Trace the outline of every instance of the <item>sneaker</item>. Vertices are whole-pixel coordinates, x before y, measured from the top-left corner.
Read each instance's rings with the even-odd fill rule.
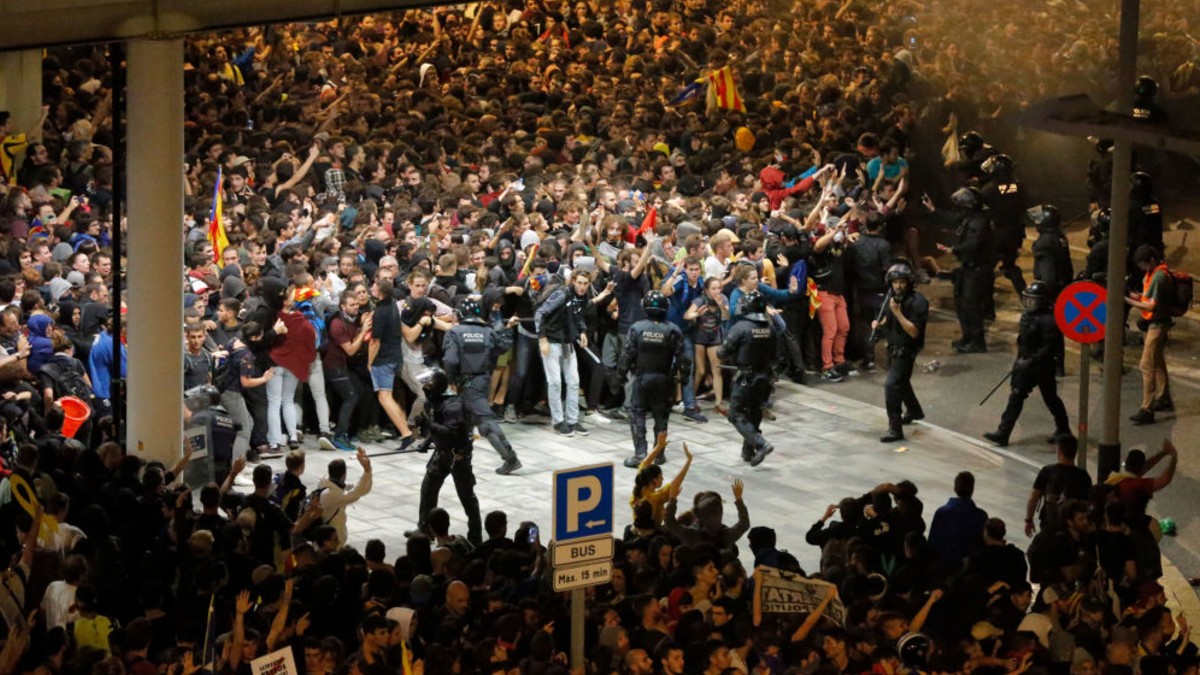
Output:
[[[619,408],[614,408],[606,410],[602,410],[602,414],[611,421],[623,421],[628,420],[628,416]]]
[[[693,422],[702,424],[708,421],[707,417],[703,415],[698,407],[697,408],[687,409],[683,412],[684,418]]]
[[[761,448],[756,451],[750,461],[750,465],[753,467],[760,465],[768,455],[772,453],[774,449],[772,445],[766,442]]]
[[[585,415],[589,420],[594,423],[607,424],[611,423],[612,420],[600,411],[597,410],[586,411]]]
[[[554,429],[560,436],[567,437],[573,437],[575,433],[573,427],[568,425],[564,421],[554,425]]]
[[[503,421],[506,423],[515,424],[518,420],[515,405],[509,403],[504,410]]]
[[[374,443],[380,440],[379,430],[377,426],[371,426],[358,431],[355,437],[359,442],[368,443]]]
[[[398,434],[394,431],[390,429],[385,429],[376,425],[371,428],[375,430],[380,441],[398,439]]]
[[[857,375],[859,371],[850,362],[844,362],[835,366],[835,368],[841,375],[846,376]]]
[[[1146,409],[1140,409],[1137,413],[1129,418],[1134,424],[1140,426],[1140,425],[1153,424],[1156,420],[1153,412]]]
[[[399,453],[408,453],[415,452],[417,449],[414,444],[417,439],[416,434],[411,434],[401,439],[401,444],[396,448],[394,452]]]
[[[283,446],[277,445],[271,445],[268,449],[264,450],[259,453],[260,459],[273,459],[280,458],[284,456]]]
[[[871,372],[876,370],[876,363],[873,361],[864,361],[861,366],[860,369],[865,372]]]
[[[496,474],[501,475],[509,475],[522,468],[521,462],[515,456],[511,459],[506,461],[499,467],[495,471]]]
[[[551,417],[551,413],[548,405],[544,402],[538,402],[533,408],[531,412],[534,414],[539,415],[545,417]]]
[[[676,414],[683,414],[685,411],[685,407],[684,403],[680,402],[674,405],[673,404],[671,411]]]
[[[585,436],[590,435],[588,429],[581,424],[577,422],[571,426],[573,432],[578,435]]]
[[[332,451],[337,449],[332,436],[329,432],[320,432],[318,439],[318,446],[320,450],[327,451]]]
[[[300,440],[296,439],[292,439],[287,442],[288,448],[292,450],[296,450],[300,448],[301,444]]]
[[[357,448],[350,440],[346,434],[337,434],[333,437],[332,444],[337,450],[355,452]]]
[[[844,381],[844,376],[837,372],[836,368],[831,368],[822,372],[822,379],[828,382],[835,383]]]

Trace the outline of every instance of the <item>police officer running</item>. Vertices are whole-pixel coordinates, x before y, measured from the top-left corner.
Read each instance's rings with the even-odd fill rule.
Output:
[[[775,448],[765,440],[760,430],[764,405],[772,394],[771,370],[779,350],[779,336],[770,317],[766,316],[767,298],[757,289],[742,295],[741,306],[743,312],[739,320],[730,328],[718,353],[722,362],[735,364],[737,369],[734,377],[728,416],[731,423],[743,437],[742,459],[757,467]]]
[[[444,350],[443,363],[447,378],[456,383],[458,394],[471,422],[488,441],[504,462],[495,470],[498,475],[509,475],[523,466],[496,420],[488,398],[491,375],[500,356],[512,347],[511,331],[502,324],[499,331],[487,324],[482,305],[474,297],[468,297],[459,304],[460,323],[447,332],[443,346]],[[514,325],[517,320],[514,316],[509,322]]]
[[[1021,295],[1025,310],[1021,316],[1017,341],[1018,355],[1011,372],[1011,393],[997,430],[983,434],[984,438],[1002,447],[1007,445],[1026,398],[1035,387],[1039,389],[1044,403],[1055,420],[1055,432],[1048,442],[1055,442],[1058,438],[1072,435],[1066,409],[1057,392],[1054,364],[1057,347],[1062,338],[1052,311],[1052,295],[1050,287],[1044,281],[1034,280]]]
[[[961,339],[951,343],[956,353],[986,353],[984,317],[986,307],[993,292],[991,241],[992,225],[990,214],[986,210],[981,194],[975,187],[958,188],[951,196],[951,202],[961,212],[957,215],[943,216],[943,220],[952,221],[956,226],[957,241],[953,247],[937,244],[939,251],[954,253],[961,265],[954,273],[954,301],[962,335]],[[936,214],[937,210],[927,195],[922,202],[930,212]]]
[[[669,301],[660,291],[650,291],[643,297],[642,306],[647,318],[633,323],[627,336],[618,366],[620,377],[624,380],[630,371],[634,375],[630,402],[630,426],[635,454],[624,462],[625,467],[636,468],[647,455],[646,412],[647,406],[653,415],[655,436],[666,433],[677,381],[691,372],[691,357],[686,348],[683,334],[678,326],[665,320]]]
[[[888,303],[879,320],[872,322],[872,329],[881,331],[887,342],[890,365],[884,388],[889,427],[887,433],[879,438],[882,443],[904,440],[902,426],[924,418],[924,413],[911,385],[911,378],[917,355],[923,348],[929,306],[926,298],[915,290],[915,277],[910,265],[904,261],[892,265],[885,274],[890,290]]]
[[[425,530],[429,512],[437,506],[439,492],[447,476],[452,476],[457,493],[468,519],[468,540],[476,545],[482,542],[482,521],[478,500],[474,490],[476,480],[471,463],[473,444],[470,416],[460,396],[447,393],[449,382],[447,375],[441,368],[431,367],[416,377],[426,396],[425,413],[413,419],[414,425],[422,428],[425,438],[417,450],[427,453],[433,445],[433,453],[428,461],[426,474],[421,484],[418,519],[418,530]]]

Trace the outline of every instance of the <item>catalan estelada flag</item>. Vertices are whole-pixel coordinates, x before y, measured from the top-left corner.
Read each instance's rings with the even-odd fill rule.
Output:
[[[229,243],[223,221],[223,196],[222,192],[223,178],[223,170],[219,167],[214,193],[213,203],[207,235],[208,241],[213,245],[215,262],[219,266],[223,266],[222,259],[222,251],[228,247]]]
[[[740,112],[746,112],[745,106],[736,89],[733,73],[729,65],[712,72],[707,76],[708,82],[707,103],[709,112],[718,109],[736,110]]]
[[[707,80],[702,77],[688,85],[672,99],[667,104],[673,106],[679,105],[688,101],[696,97],[704,86]]]

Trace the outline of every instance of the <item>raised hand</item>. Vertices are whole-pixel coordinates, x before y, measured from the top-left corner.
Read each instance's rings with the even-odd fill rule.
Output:
[[[732,485],[732,489],[735,501],[741,501],[744,489],[744,485],[741,479],[735,479]]]

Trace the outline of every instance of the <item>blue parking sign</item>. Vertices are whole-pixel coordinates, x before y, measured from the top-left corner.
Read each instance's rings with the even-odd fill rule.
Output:
[[[601,535],[611,535],[613,528],[613,497],[614,469],[612,463],[556,471],[554,475],[554,540],[559,543],[583,538]]]

